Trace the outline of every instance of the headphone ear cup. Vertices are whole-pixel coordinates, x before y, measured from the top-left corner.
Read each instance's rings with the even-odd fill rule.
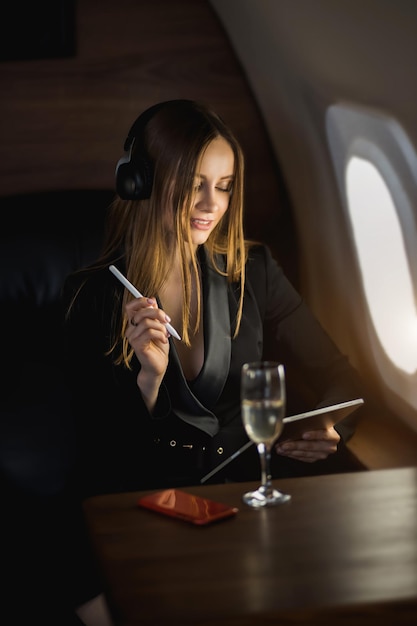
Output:
[[[129,132],[124,144],[125,155],[117,162],[115,175],[116,181],[116,190],[120,198],[127,200],[137,200],[150,198],[152,191],[154,172],[152,162],[146,156],[146,152],[144,146],[144,137],[147,124],[157,112],[168,104],[167,101],[154,105],[147,109],[136,119]],[[134,151],[135,144],[139,147]]]
[[[140,155],[135,155],[133,164],[130,155],[121,158],[118,162],[116,168],[116,190],[119,196],[125,200],[135,200],[146,199],[150,197],[152,191],[153,175],[153,168],[147,159]]]

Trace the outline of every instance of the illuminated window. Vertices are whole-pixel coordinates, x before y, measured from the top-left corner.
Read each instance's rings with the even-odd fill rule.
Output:
[[[406,133],[396,120],[378,112],[344,104],[336,104],[329,107],[326,113],[326,130],[340,193],[345,207],[345,224],[350,231],[358,271],[362,285],[362,295],[365,302],[364,317],[358,320],[357,333],[368,360],[372,356],[375,370],[382,380],[384,393],[389,404],[397,408],[399,399],[417,410],[417,154]]]
[[[382,176],[373,163],[355,156],[348,161],[346,172],[346,186],[348,205],[365,293],[371,316],[378,337],[387,355],[397,367],[408,373],[416,372],[417,365],[417,319],[412,280],[401,227],[391,194]]]

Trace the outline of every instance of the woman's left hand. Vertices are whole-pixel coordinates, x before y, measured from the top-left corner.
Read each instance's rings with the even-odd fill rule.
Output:
[[[340,434],[332,427],[325,430],[316,430],[308,431],[303,434],[302,439],[296,440],[286,440],[275,444],[275,449],[278,454],[297,460],[311,463],[316,461],[325,459],[331,454],[335,453],[340,439]]]

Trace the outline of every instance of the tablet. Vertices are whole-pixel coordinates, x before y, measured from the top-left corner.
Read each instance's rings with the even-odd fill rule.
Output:
[[[287,417],[283,418],[284,427],[282,432],[278,439],[279,440],[300,438],[304,432],[311,430],[326,429],[331,427],[347,417],[351,413],[364,403],[363,397],[343,402]]]
[[[319,408],[309,411],[286,417],[283,419],[284,427],[280,435],[277,439],[283,441],[287,439],[297,439],[301,438],[303,433],[311,430],[326,429],[335,425],[361,406],[364,402],[363,398],[357,398],[355,399]],[[224,461],[212,470],[201,479],[201,483],[205,482],[255,443],[249,441],[240,448]]]

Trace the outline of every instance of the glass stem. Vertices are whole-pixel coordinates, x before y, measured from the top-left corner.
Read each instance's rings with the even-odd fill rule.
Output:
[[[271,464],[271,446],[267,445],[264,443],[260,443],[257,445],[259,454],[261,466],[261,485],[260,489],[265,496],[266,497],[272,495],[273,489],[271,479],[270,462]]]

